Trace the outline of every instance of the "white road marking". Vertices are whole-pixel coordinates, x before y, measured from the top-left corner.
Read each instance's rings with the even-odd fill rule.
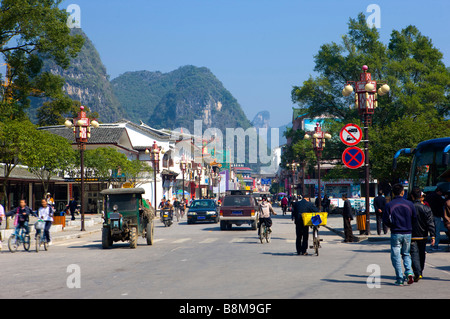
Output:
[[[191,240],[191,238],[180,238],[182,239],[175,240],[173,243],[179,244],[177,243],[183,243]]]
[[[200,244],[207,244],[212,243],[218,240],[218,238],[208,238],[200,242]]]

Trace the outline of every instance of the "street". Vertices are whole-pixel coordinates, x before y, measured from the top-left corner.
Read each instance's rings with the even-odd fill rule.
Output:
[[[319,255],[299,256],[295,255],[295,228],[289,215],[284,216],[277,207],[278,216],[274,216],[272,243],[262,245],[257,238],[257,233],[246,227],[235,227],[230,231],[220,231],[219,224],[203,224],[187,225],[186,218],[166,229],[158,219],[155,225],[155,242],[153,246],[147,246],[144,239],[139,238],[137,250],[130,249],[127,243],[115,243],[112,249],[105,250],[101,249],[101,231],[84,237],[55,242],[48,251],[25,252],[21,246],[14,255],[4,248],[0,255],[0,267],[3,273],[0,298],[92,298],[223,299],[365,298],[448,298],[450,276],[449,253],[445,251],[427,254],[427,262],[423,280],[408,287],[394,287],[394,271],[390,261],[389,241],[365,241],[358,243],[344,244],[340,236],[324,227],[319,228],[323,240]],[[329,224],[340,226],[343,217],[330,215]]]

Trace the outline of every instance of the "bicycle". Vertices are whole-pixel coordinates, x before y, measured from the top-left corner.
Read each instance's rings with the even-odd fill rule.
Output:
[[[303,222],[305,226],[312,226],[313,245],[310,246],[310,249],[314,249],[316,256],[319,256],[319,248],[321,248],[320,242],[323,241],[319,236],[319,227],[327,224],[327,219],[328,213],[324,212],[317,212],[312,213],[304,213],[302,214]]]
[[[312,249],[314,249],[316,256],[319,256],[319,248],[321,248],[320,242],[324,240],[320,238],[318,232],[318,230],[320,226],[314,226],[313,224],[312,228],[313,244],[313,245],[309,247]]]
[[[266,222],[262,222],[260,219],[259,234],[259,238],[262,245],[264,243],[264,239],[267,243],[270,243],[271,239],[271,235],[272,231],[271,231],[270,227],[267,226]]]
[[[11,253],[13,253],[17,251],[18,248],[22,243],[25,251],[29,251],[31,242],[29,233],[27,233],[27,229],[25,227],[27,226],[22,226],[18,231],[17,227],[15,231],[9,238],[8,243],[8,247]]]
[[[45,234],[44,230],[45,226],[45,222],[42,220],[38,220],[35,224],[36,234],[35,240],[36,238],[36,244],[35,248],[36,252],[39,252],[41,244],[42,246],[43,244],[45,252],[46,251],[48,251],[48,241]],[[41,234],[42,231],[42,236]]]

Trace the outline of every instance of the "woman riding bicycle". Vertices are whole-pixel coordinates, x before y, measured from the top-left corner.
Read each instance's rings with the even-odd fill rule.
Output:
[[[272,224],[271,214],[276,215],[277,215],[274,211],[272,205],[268,202],[266,197],[264,196],[263,195],[262,200],[262,201],[260,205],[260,212],[258,230],[258,235],[260,235],[261,228],[261,224],[264,223],[268,229],[269,232],[271,232],[270,226],[271,228]]]
[[[42,199],[41,202],[41,206],[38,210],[38,217],[45,222],[44,233],[44,235],[48,243],[52,242],[51,241],[50,234],[50,230],[53,220],[53,213],[54,213],[53,209],[48,203],[46,199]],[[40,233],[40,230],[37,231]]]

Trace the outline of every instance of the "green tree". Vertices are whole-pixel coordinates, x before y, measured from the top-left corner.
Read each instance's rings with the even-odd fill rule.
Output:
[[[8,120],[0,123],[0,162],[3,163],[3,192],[6,203],[6,207],[9,207],[9,203],[8,190],[7,186],[12,172],[16,167],[18,165],[23,162],[25,157],[24,154],[30,150],[32,150],[38,146],[34,142],[37,131],[34,125],[30,122],[26,120],[25,121],[19,120]]]
[[[70,30],[66,24],[68,13],[58,7],[62,0],[2,0],[0,4],[0,56],[8,65],[8,71],[6,75],[5,87],[0,104],[1,118],[20,119],[25,118],[24,110],[30,106],[29,96],[47,97],[51,99],[63,99],[65,95],[62,89],[64,83],[63,79],[48,72],[41,72],[44,59],[52,59],[61,67],[67,68],[71,58],[75,57],[82,47],[84,40],[81,36],[70,36]]]
[[[108,187],[113,182],[112,177],[114,171],[121,175],[123,170],[128,166],[128,160],[125,154],[121,153],[113,148],[107,147],[103,147],[85,151],[85,162],[84,162],[86,170],[91,170],[94,176],[108,183]],[[79,164],[76,165],[79,167]],[[78,160],[79,162],[79,155]]]
[[[443,54],[433,46],[432,40],[421,34],[415,26],[409,26],[400,31],[393,30],[388,45],[382,43],[377,29],[368,27],[365,16],[361,12],[357,19],[349,19],[348,33],[342,37],[341,45],[334,42],[322,45],[318,53],[314,56],[316,77],[311,77],[300,86],[294,86],[291,93],[292,101],[298,104],[302,111],[312,117],[326,115],[338,119],[339,125],[330,125],[332,136],[338,136],[340,127],[347,123],[359,124],[358,112],[354,107],[353,97],[343,97],[341,92],[347,81],[358,81],[362,65],[368,65],[373,79],[388,83],[391,88],[390,94],[379,98],[378,106],[373,117],[373,127],[371,134],[371,162],[372,176],[387,181],[395,181],[397,174],[407,177],[409,171],[405,165],[399,165],[398,172],[394,174],[388,172],[392,165],[392,158],[395,153],[392,148],[414,147],[421,139],[429,137],[419,131],[431,126],[440,134],[447,132],[448,124],[444,119],[450,112],[450,72],[443,62]],[[339,159],[342,153],[338,142],[332,142],[330,150],[335,152],[324,151],[324,159]],[[410,139],[397,136],[396,140],[392,139],[391,130],[402,132],[417,132]]]
[[[145,162],[135,159],[137,160],[128,161],[126,166],[125,166],[123,171],[128,180],[134,187],[138,187],[153,180],[153,171],[152,167]]]
[[[46,102],[37,110],[38,126],[42,126],[63,125],[67,118],[76,118],[80,110],[81,102],[79,101],[72,100],[68,97],[59,100],[55,100]],[[85,106],[84,110],[88,118],[93,119],[97,119],[99,116],[97,112],[91,112],[89,107]]]
[[[42,184],[45,193],[47,193],[49,184],[52,177],[59,175],[57,174],[64,176],[64,174],[73,164],[75,160],[75,152],[69,142],[65,138],[43,131],[35,130],[34,134],[28,137],[33,146],[34,147],[22,149],[21,152],[22,164],[27,165],[29,171],[38,177]]]

